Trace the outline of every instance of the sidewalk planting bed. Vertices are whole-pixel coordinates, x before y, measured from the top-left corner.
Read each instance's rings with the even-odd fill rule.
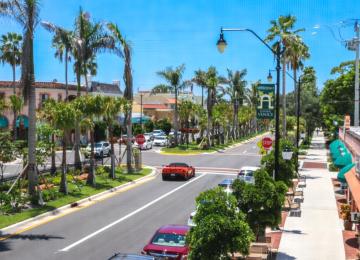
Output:
[[[0,214],[0,229],[27,219],[55,209],[65,205],[73,203],[80,200],[99,193],[146,176],[153,171],[149,168],[144,168],[141,172],[129,174],[125,173],[121,168],[117,168],[116,173],[116,179],[110,179],[108,176],[108,172],[99,167],[97,170],[96,179],[96,186],[94,187],[86,185],[86,180],[77,180],[68,175],[68,196],[58,192],[60,180],[60,176],[50,177],[46,180],[48,184],[44,186],[49,186],[49,189],[43,189],[42,196],[45,202],[45,206],[31,206],[27,203],[25,207],[20,212],[5,214]]]

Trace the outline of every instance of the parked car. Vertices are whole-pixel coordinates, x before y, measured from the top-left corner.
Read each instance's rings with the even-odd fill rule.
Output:
[[[159,228],[149,242],[143,249],[142,254],[153,256],[157,259],[171,259],[180,260],[187,259],[189,249],[185,242],[185,238],[190,228],[188,226],[180,225],[166,225]]]
[[[260,169],[259,167],[251,166],[245,166],[241,168],[238,174],[237,178],[246,182],[250,183],[254,183],[254,176],[253,176],[255,171]]]
[[[139,144],[135,141],[135,143],[136,147],[140,149],[141,150],[145,150],[152,149],[153,143],[153,142],[150,138],[150,137],[145,136],[145,142],[142,144],[141,145]]]
[[[165,134],[166,133],[162,130],[158,129],[154,130],[153,129],[152,135],[153,133],[154,137],[159,136],[164,136]]]
[[[108,260],[155,260],[155,258],[151,256],[144,255],[132,254],[116,253],[116,254],[109,258]]]
[[[153,143],[156,146],[164,146],[164,147],[168,145],[168,140],[166,136],[155,136]]]
[[[152,142],[154,140],[154,136],[153,133],[144,133],[145,138],[149,138]]]
[[[99,157],[102,158],[105,156],[110,156],[111,152],[111,147],[109,142],[102,141],[94,144],[94,153],[95,157]],[[86,158],[90,157],[91,151],[91,143],[86,147],[85,152],[85,156]]]
[[[165,180],[169,178],[173,178],[180,177],[186,180],[187,180],[190,178],[195,176],[195,168],[186,164],[187,163],[180,163],[176,162],[178,163],[170,163],[170,164],[163,167],[162,172],[162,179]]]

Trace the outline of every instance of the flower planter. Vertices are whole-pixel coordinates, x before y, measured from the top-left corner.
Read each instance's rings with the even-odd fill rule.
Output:
[[[352,222],[348,220],[344,220],[344,229],[347,230],[352,230]]]
[[[293,153],[291,150],[285,150],[283,151],[282,152],[282,156],[284,160],[291,160]]]

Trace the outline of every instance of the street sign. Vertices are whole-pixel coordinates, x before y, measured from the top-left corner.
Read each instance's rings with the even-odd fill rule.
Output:
[[[137,136],[136,134],[135,141],[140,145],[144,144],[146,140],[144,135],[142,134],[138,134]]]
[[[274,117],[274,105],[275,85],[273,84],[261,84],[257,87],[258,97],[257,107],[256,111],[257,119],[273,119]]]
[[[262,140],[262,145],[265,150],[269,150],[271,148],[272,144],[272,139],[269,137],[264,137]]]

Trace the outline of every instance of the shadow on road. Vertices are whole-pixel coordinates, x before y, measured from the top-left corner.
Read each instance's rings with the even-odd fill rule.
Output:
[[[12,240],[31,240],[29,241],[38,240],[43,240],[43,241],[55,239],[64,239],[64,237],[58,236],[49,235],[41,234],[18,234],[16,235],[10,236],[9,238],[3,241],[0,241],[0,252],[8,251],[12,250],[10,245]],[[10,234],[3,234],[1,231],[0,233],[0,237],[6,237]]]

